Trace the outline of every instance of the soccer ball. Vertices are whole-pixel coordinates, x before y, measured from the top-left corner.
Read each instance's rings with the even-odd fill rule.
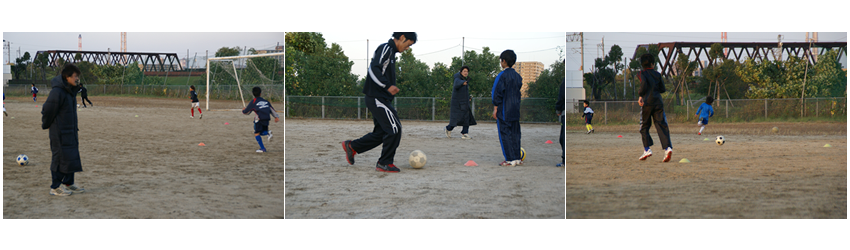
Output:
[[[18,155],[16,160],[17,162],[20,166],[24,166],[28,164],[28,156],[23,154],[19,154],[21,155]]]
[[[409,159],[409,163],[411,167],[417,169],[421,168],[426,164],[427,160],[427,158],[425,154],[420,150],[415,150],[410,153]]]
[[[520,151],[521,161],[525,161],[526,155],[526,151],[524,150],[525,149],[521,147],[521,153]]]
[[[725,142],[725,138],[721,135],[722,136],[717,136],[716,139],[716,143],[719,145],[723,145]]]

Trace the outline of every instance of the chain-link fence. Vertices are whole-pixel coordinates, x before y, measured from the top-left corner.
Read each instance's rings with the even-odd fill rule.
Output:
[[[127,95],[150,96],[170,98],[185,98],[189,96],[189,85],[182,86],[180,85],[85,85],[88,95],[94,96],[101,95]],[[252,85],[248,86],[242,85],[242,91],[243,95],[246,100],[253,97],[251,89],[254,87],[261,87],[263,98],[273,102],[278,102],[283,100],[283,93],[285,89],[283,85]],[[211,100],[240,100],[238,85],[218,85],[211,87],[209,95]],[[31,96],[31,85],[15,84],[11,84],[4,89],[7,96]],[[46,97],[51,89],[48,84],[35,84],[39,91],[37,95]],[[206,86],[202,85],[195,85],[197,93],[202,100],[206,98]]]
[[[846,121],[846,98],[807,98],[802,106],[800,99],[752,99],[718,100],[713,103],[715,114],[712,118],[712,122],[741,122],[777,119],[782,120],[805,118],[815,118],[827,120]],[[371,119],[365,105],[364,97],[314,96],[287,96],[286,101],[286,116],[302,118],[344,119]],[[431,97],[396,97],[393,104],[398,112],[400,119],[413,120],[448,121],[450,112],[450,99]],[[590,106],[594,111],[594,122],[600,124],[612,123],[616,124],[640,122],[640,107],[636,101],[605,101],[603,102],[591,102]],[[555,115],[554,106],[555,100],[546,98],[523,98],[521,104],[521,122],[533,123],[557,122],[559,118]],[[684,105],[667,104],[664,111],[669,122],[695,122],[697,118],[693,116],[702,102],[692,101]],[[489,97],[473,98],[472,105],[476,121],[495,121],[491,118],[493,106]],[[584,110],[583,102],[567,102],[565,114],[567,124],[583,124],[582,114]]]

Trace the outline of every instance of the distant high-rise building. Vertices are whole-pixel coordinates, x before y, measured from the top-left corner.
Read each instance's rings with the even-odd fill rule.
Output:
[[[527,93],[528,85],[526,84],[536,81],[540,74],[544,69],[544,64],[540,62],[516,62],[513,67],[520,75],[523,79],[522,83],[523,85],[521,89],[522,97],[528,97]]]

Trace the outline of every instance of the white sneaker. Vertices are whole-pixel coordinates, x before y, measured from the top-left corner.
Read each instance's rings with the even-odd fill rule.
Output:
[[[461,140],[462,139],[473,139],[467,134],[462,134]]]
[[[202,113],[200,114],[199,115],[199,119],[202,119],[203,115]]]
[[[194,118],[193,114],[191,117],[190,115],[190,118]]]
[[[668,148],[665,153],[666,153],[665,158],[664,157],[663,162],[669,162],[671,160],[672,154],[672,148],[669,148],[668,146]]]
[[[63,185],[66,190],[69,191],[79,193],[84,193],[85,191],[86,190],[80,187],[75,184],[71,184],[73,185]]]
[[[450,131],[446,129],[445,130],[444,128],[445,132],[447,138],[451,138],[451,131]]]
[[[70,191],[63,189],[60,185],[60,187],[53,189],[50,190],[50,195],[59,196],[68,196],[72,194]]]
[[[651,149],[646,151],[645,151],[641,157],[640,156],[639,160],[644,160],[652,155],[652,153]]]
[[[514,167],[516,166],[515,161],[509,161],[511,162],[506,161],[502,161],[504,162],[500,163],[500,166],[509,166]]]
[[[514,166],[521,165],[523,164],[523,161],[521,160],[514,160],[513,163]]]
[[[272,131],[268,131],[268,135],[267,140],[270,142],[272,140],[273,134],[272,136]]]
[[[267,150],[259,149],[254,152],[261,153],[265,153],[266,151]]]

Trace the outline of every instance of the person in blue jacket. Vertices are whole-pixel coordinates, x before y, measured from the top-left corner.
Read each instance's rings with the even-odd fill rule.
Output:
[[[701,126],[700,131],[699,129],[698,136],[704,131],[705,127],[708,123],[708,119],[713,116],[714,112],[712,105],[714,98],[710,96],[707,96],[705,102],[698,109],[694,117],[698,116],[698,126]]]
[[[499,165],[504,166],[514,166],[522,164],[521,157],[521,132],[519,120],[520,112],[522,78],[512,67],[515,63],[517,59],[516,54],[511,50],[505,50],[500,55],[500,65],[504,70],[499,73],[495,79],[491,94],[494,108],[492,117],[497,120],[497,126],[499,133],[499,137],[501,146],[505,160]]]
[[[78,123],[76,104],[76,95],[79,90],[79,78],[81,71],[73,64],[67,64],[62,70],[60,75],[55,77],[51,81],[52,89],[42,107],[42,129],[49,129],[49,138],[52,155],[50,167],[52,178],[52,183],[50,187],[50,195],[65,196],[75,193],[82,193],[86,191],[75,184],[75,173],[83,171],[81,164],[79,148]]]
[[[262,141],[261,135],[267,135],[269,141],[271,141],[273,134],[268,128],[269,122],[272,115],[275,119],[275,123],[279,122],[279,116],[276,112],[271,103],[261,97],[262,91],[260,87],[253,87],[252,92],[255,98],[242,110],[242,114],[248,115],[253,111],[256,115],[254,121],[254,136],[260,147],[256,152],[261,153],[267,152]]]
[[[359,153],[363,153],[383,144],[381,154],[376,164],[376,171],[396,173],[401,171],[394,164],[394,157],[401,140],[402,127],[396,110],[392,104],[394,97],[400,90],[396,85],[396,77],[395,54],[404,52],[418,40],[415,32],[394,32],[391,39],[387,42],[378,46],[367,70],[367,74],[363,89],[365,104],[372,116],[374,127],[372,131],[358,139],[342,141],[341,144],[346,154],[346,160],[350,165],[354,165],[354,156]]]

